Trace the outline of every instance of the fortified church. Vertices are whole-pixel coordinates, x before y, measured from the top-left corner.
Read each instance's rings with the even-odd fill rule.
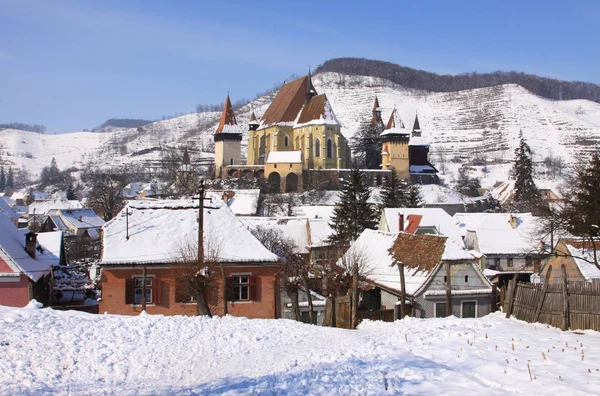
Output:
[[[337,182],[351,168],[351,150],[347,140],[341,133],[341,126],[326,95],[317,93],[310,74],[283,85],[259,121],[253,111],[248,124],[249,139],[246,164],[242,164],[241,155],[242,127],[237,123],[229,95],[226,99],[220,121],[214,135],[215,147],[215,172],[217,177],[266,178],[274,191],[288,192],[302,191],[304,185],[315,178],[326,179]],[[435,168],[427,161],[428,143],[423,139],[417,117],[412,132],[407,132],[395,108],[385,129],[381,134],[382,148],[382,161],[380,170],[369,171],[377,176],[378,185],[394,167],[400,176],[421,183],[431,183],[437,180]],[[381,118],[381,110],[376,97],[372,119]]]

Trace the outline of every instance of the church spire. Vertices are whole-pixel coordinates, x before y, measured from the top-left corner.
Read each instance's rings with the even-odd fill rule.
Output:
[[[219,134],[223,132],[228,128],[225,126],[233,126],[237,125],[237,123],[234,112],[229,95],[227,94],[219,124],[215,133],[215,134]],[[225,131],[228,132],[230,131]]]
[[[373,110],[372,109],[373,114],[371,122],[371,125],[376,125],[383,122],[381,118],[381,110],[377,96],[376,96],[374,101]]]
[[[418,114],[416,114],[414,123],[413,128],[413,132],[420,132],[421,130],[418,118]]]
[[[305,103],[307,104],[317,93],[312,81],[312,77],[310,68],[309,66],[308,79],[306,93]]]
[[[249,130],[256,130],[260,124],[257,120],[255,115],[254,111],[252,111],[248,124]]]

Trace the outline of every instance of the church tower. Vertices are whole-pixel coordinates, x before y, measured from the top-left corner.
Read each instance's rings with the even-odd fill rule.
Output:
[[[385,129],[380,135],[382,143],[382,162],[381,166],[382,170],[389,170],[394,168],[400,178],[409,179],[409,167],[410,163],[408,146],[410,138],[410,134],[405,128],[396,108],[394,108]]]
[[[218,177],[227,178],[227,171],[226,167],[230,165],[241,165],[241,150],[242,130],[237,124],[235,116],[229,95],[227,95],[219,125],[214,135],[215,149],[215,175]]]

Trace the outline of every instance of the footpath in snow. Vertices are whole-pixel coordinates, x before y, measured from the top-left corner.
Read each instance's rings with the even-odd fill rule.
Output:
[[[365,322],[355,331],[317,327],[286,320],[252,320],[231,317],[219,318],[184,317],[96,315],[40,309],[32,302],[28,307],[20,309],[0,306],[0,394],[159,394],[172,393],[195,394],[303,394],[326,395],[435,394],[458,395],[543,394],[583,395],[600,393],[600,333],[592,331],[565,332],[539,324],[529,324],[495,314],[479,319],[408,319],[393,323]]]

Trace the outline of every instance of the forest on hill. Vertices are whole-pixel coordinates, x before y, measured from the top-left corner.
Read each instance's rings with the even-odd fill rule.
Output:
[[[335,72],[345,74],[370,76],[386,79],[408,88],[433,92],[450,92],[496,86],[504,84],[518,84],[536,95],[553,100],[588,99],[596,102],[600,102],[600,86],[596,84],[583,82],[571,82],[554,79],[513,71],[507,72],[499,71],[491,73],[480,73],[474,72],[455,75],[441,75],[425,71],[402,66],[389,62],[359,58],[335,58],[325,62],[316,69],[316,73],[325,72]]]

